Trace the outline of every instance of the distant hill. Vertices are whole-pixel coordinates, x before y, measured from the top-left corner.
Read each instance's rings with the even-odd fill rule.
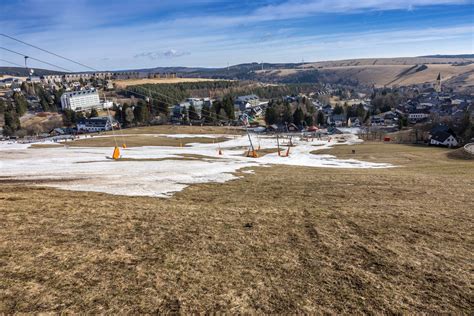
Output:
[[[470,59],[474,58],[474,54],[461,54],[459,55],[433,55],[421,56],[419,57],[434,58],[472,58]]]
[[[181,77],[219,79],[252,80],[273,83],[334,83],[351,85],[386,86],[402,86],[435,82],[437,75],[441,73],[443,84],[457,90],[463,90],[470,89],[474,91],[474,54],[466,54],[462,55],[436,55],[413,57],[385,58],[367,58],[301,63],[248,63],[219,68],[189,67],[160,67],[140,69],[121,70],[123,71],[154,72],[167,73],[172,72],[176,73]],[[26,75],[26,70],[22,68],[8,67],[0,67],[0,74]],[[61,74],[59,72],[42,69],[35,69],[35,73],[39,75],[46,74]]]
[[[254,80],[277,83],[306,83],[323,82],[353,85],[400,86],[424,83],[433,83],[440,72],[444,84],[458,90],[462,90],[466,88],[474,88],[474,55],[435,55],[430,56],[390,58],[372,58],[354,59],[308,63],[250,63],[235,65],[223,68],[197,68],[175,67],[161,67],[149,69],[142,69],[138,71],[149,72],[176,72],[179,76],[221,79]]]

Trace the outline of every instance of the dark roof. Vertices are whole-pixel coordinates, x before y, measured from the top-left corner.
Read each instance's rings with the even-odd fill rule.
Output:
[[[65,131],[61,128],[56,128],[52,129],[49,133],[51,133],[55,132],[59,134],[65,134]]]
[[[333,128],[328,128],[327,130],[329,134],[342,134],[344,133],[340,130],[336,128],[332,127]]]
[[[447,140],[450,136],[451,136],[455,137],[453,135],[447,132],[440,131],[433,134],[432,133],[431,139],[435,140],[442,143],[443,142]]]
[[[85,125],[91,127],[97,127],[106,126],[107,124],[107,122],[112,122],[111,120],[106,117],[95,117],[93,118],[85,119],[81,119],[76,123],[78,124]]]
[[[448,126],[443,124],[438,124],[438,125],[434,127],[430,130],[430,134],[432,135],[438,132],[445,132],[450,134],[454,136],[455,136],[455,134],[453,130]]]

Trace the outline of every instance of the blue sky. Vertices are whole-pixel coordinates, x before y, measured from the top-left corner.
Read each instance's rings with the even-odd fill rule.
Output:
[[[248,62],[291,62],[333,60],[350,58],[416,56],[432,54],[459,54],[474,53],[474,9],[472,0],[304,0],[244,0],[238,1],[216,0],[167,0],[155,1],[137,0],[133,1],[39,0],[12,1],[0,1],[0,32],[10,35],[97,68],[106,70],[140,68],[163,66],[192,66],[217,67]],[[87,70],[4,38],[0,37],[0,45],[62,66],[76,71]],[[0,50],[0,59],[22,64],[22,57]],[[39,63],[31,61],[31,66],[49,68]],[[7,66],[5,62],[0,61],[0,65]]]

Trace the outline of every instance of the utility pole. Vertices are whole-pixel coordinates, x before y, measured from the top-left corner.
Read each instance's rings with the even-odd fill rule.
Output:
[[[27,61],[29,57],[25,55],[24,58],[25,64],[25,68],[31,81],[34,94],[36,95],[36,93],[34,83],[32,79],[33,69],[29,70],[27,65]]]

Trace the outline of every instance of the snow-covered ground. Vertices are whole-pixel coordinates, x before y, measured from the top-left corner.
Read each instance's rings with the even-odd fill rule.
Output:
[[[212,144],[193,144],[183,147],[138,147],[121,149],[122,158],[128,158],[127,160],[117,161],[105,158],[111,156],[113,148],[84,148],[59,146],[58,148],[29,148],[30,144],[0,142],[0,178],[43,180],[40,184],[70,190],[93,191],[122,195],[167,197],[191,184],[211,182],[223,182],[238,178],[234,173],[242,168],[275,165],[293,165],[313,167],[342,168],[388,168],[392,165],[351,160],[342,160],[330,155],[314,155],[309,152],[335,145],[348,145],[361,142],[355,135],[342,135],[346,139],[343,143],[335,138],[328,140],[313,140],[307,141],[293,138],[294,147],[291,147],[289,157],[281,157],[275,152],[259,158],[244,157],[243,153],[249,144],[247,136],[177,134],[179,135],[160,135],[159,137],[231,137],[228,141]],[[252,137],[255,147],[266,148],[276,148],[276,139],[272,137]],[[199,155],[199,157],[183,159],[183,155]],[[286,152],[287,147],[284,147],[282,153]],[[221,148],[222,155],[217,154]],[[162,160],[145,160],[166,158]]]

